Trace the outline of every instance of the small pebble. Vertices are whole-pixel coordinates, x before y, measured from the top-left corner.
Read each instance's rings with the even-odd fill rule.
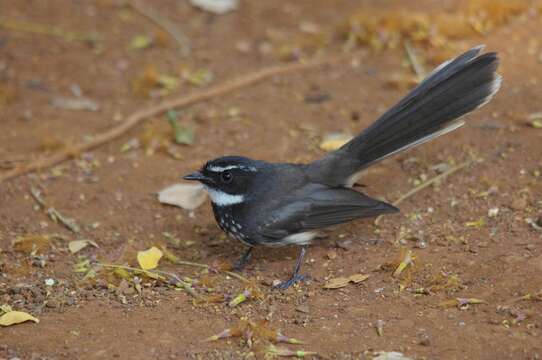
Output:
[[[428,245],[426,241],[421,239],[417,241],[415,247],[420,249],[424,249],[427,248]]]
[[[423,346],[430,346],[431,344],[431,342],[429,336],[426,334],[422,334],[421,336],[420,334],[420,339],[419,344]]]
[[[384,243],[385,242],[381,239],[371,239],[367,241],[368,244],[374,246],[380,245]]]
[[[237,50],[242,53],[247,53],[251,51],[252,50],[252,46],[250,42],[242,40],[243,41],[238,41],[236,44],[236,50]]]
[[[53,299],[49,299],[48,301],[47,299],[46,307],[51,308],[58,308],[59,306],[59,302],[57,300]]]
[[[341,248],[342,249],[347,251],[351,249],[352,245],[352,240],[341,240],[336,243],[337,247]]]
[[[495,207],[494,208],[490,208],[488,211],[488,217],[493,218],[497,216],[499,212],[499,208]]]

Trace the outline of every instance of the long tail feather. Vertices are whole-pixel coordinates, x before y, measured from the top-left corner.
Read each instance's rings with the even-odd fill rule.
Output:
[[[391,108],[360,134],[341,148],[311,165],[319,167],[322,173],[334,182],[343,185],[351,185],[354,176],[362,170],[372,164],[396,153],[418,145],[454,130],[463,125],[460,118],[487,103],[500,88],[501,78],[496,72],[499,60],[496,53],[479,54],[483,47],[482,46],[470,50],[456,58],[437,67],[432,73],[397,104]]]

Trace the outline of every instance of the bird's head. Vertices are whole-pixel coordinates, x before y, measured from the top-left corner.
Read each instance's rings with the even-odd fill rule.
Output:
[[[257,176],[262,169],[263,162],[239,156],[225,156],[209,161],[199,170],[183,177],[186,180],[193,180],[201,182],[206,188],[213,203],[219,206],[228,206],[238,204],[244,202],[254,183]]]

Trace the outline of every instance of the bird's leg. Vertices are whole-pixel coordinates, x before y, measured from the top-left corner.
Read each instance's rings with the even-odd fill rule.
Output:
[[[233,270],[238,271],[242,271],[248,262],[250,258],[251,253],[253,249],[253,247],[248,247],[248,248],[239,259],[235,262],[233,266]]]
[[[290,279],[283,282],[274,287],[283,290],[288,288],[297,282],[304,280],[304,276],[299,274],[299,273],[301,266],[306,250],[306,246],[302,246],[301,249],[300,253],[298,257],[294,271]]]

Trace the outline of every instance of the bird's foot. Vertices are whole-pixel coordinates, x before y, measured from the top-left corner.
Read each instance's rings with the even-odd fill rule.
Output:
[[[250,259],[250,255],[252,250],[252,248],[250,248],[233,264],[233,268],[232,268],[234,271],[241,272],[245,267]]]
[[[242,261],[242,259],[239,259],[233,263],[232,270],[236,272],[242,272],[242,271],[245,267],[248,262],[249,261]]]
[[[305,276],[298,274],[297,274],[293,276],[288,280],[284,281],[279,284],[274,286],[275,289],[283,290],[287,289],[296,283],[300,282],[304,280],[305,280]]]

